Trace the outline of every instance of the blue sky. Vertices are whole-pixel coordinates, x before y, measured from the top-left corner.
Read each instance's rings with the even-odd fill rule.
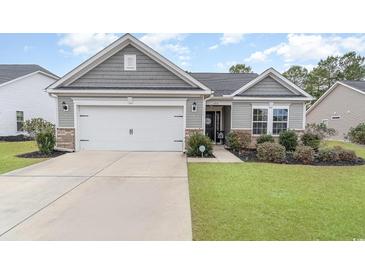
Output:
[[[244,63],[251,66],[258,74],[269,67],[273,67],[282,72],[291,65],[297,64],[312,68],[320,59],[332,54],[342,54],[348,51],[353,50],[365,55],[365,34],[133,34],[163,55],[184,69],[195,72],[227,72],[231,65],[237,63]],[[4,64],[11,63],[33,63],[38,64],[61,76],[75,67],[123,34],[85,34],[0,34],[0,63]]]

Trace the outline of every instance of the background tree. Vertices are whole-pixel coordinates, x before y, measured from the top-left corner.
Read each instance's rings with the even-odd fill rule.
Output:
[[[229,70],[230,73],[251,73],[253,72],[251,67],[244,64],[238,64],[231,66]]]
[[[365,58],[361,56],[356,54],[356,52],[350,52],[340,56],[330,56],[325,59],[320,61],[316,67],[308,74],[307,84],[305,90],[312,95],[317,98],[318,98],[327,90],[337,81],[348,80],[360,80],[364,79],[365,75],[365,66],[364,64]]]
[[[298,86],[303,89],[305,89],[307,80],[308,78],[308,70],[302,66],[294,65],[295,66],[291,66],[288,70],[283,73],[283,76]]]

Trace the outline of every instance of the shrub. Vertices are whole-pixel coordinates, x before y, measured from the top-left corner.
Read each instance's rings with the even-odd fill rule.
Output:
[[[310,146],[298,146],[295,151],[293,155],[294,159],[304,164],[310,164],[314,161],[315,153],[314,149]]]
[[[190,136],[188,140],[188,144],[187,155],[190,156],[201,156],[202,154],[199,149],[200,145],[204,145],[206,149],[204,153],[203,154],[204,157],[212,156],[213,147],[212,142],[209,137],[208,137],[203,134],[195,132]]]
[[[246,149],[248,148],[251,143],[251,134],[247,132],[244,132],[239,134],[239,140],[241,148]]]
[[[365,144],[365,123],[362,123],[360,124],[354,128],[351,128],[348,134],[349,140],[352,142],[360,144]]]
[[[229,147],[230,148],[235,151],[239,151],[241,146],[240,144],[240,140],[238,134],[235,132],[230,132],[227,136],[227,144]]]
[[[251,143],[251,134],[246,132],[240,133],[234,132],[230,132],[227,137],[227,141],[228,145],[232,150],[236,151],[240,151],[241,149],[248,148]]]
[[[259,144],[257,147],[257,156],[259,160],[273,162],[277,163],[281,163],[285,161],[286,151],[285,152],[285,147],[279,144],[275,143],[265,142],[266,143]]]
[[[337,151],[338,155],[340,161],[355,161],[357,160],[357,156],[355,152],[356,151],[345,149],[339,146],[336,146],[333,148]]]
[[[46,131],[49,132],[54,132],[55,130],[55,125],[41,118],[34,118],[30,120],[27,120],[24,122],[23,129],[31,135],[29,136],[36,137],[38,133]]]
[[[319,150],[318,155],[317,157],[319,161],[328,162],[336,162],[340,161],[339,155],[337,150],[334,148],[323,148]]]
[[[297,146],[298,142],[298,138],[296,133],[295,132],[291,130],[287,130],[280,133],[279,139],[279,143],[284,146],[287,151],[294,151]]]
[[[321,138],[320,135],[317,134],[312,132],[306,132],[301,136],[301,140],[304,146],[308,146],[314,149],[314,150],[318,150],[321,142]]]
[[[318,135],[320,138],[321,139],[335,135],[336,132],[335,129],[326,127],[326,124],[322,123],[318,124],[313,123],[311,124],[307,124],[306,128],[306,132],[309,132]]]
[[[262,134],[264,135],[260,135],[257,139],[256,141],[257,145],[260,144],[267,142],[274,143],[274,137],[272,135],[268,134]]]
[[[40,152],[44,153],[45,154],[51,154],[55,145],[56,142],[54,133],[52,131],[48,130],[43,130],[45,131],[39,132],[37,133],[36,137],[36,141]]]

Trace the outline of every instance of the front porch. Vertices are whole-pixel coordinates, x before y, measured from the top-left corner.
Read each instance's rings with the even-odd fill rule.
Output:
[[[231,128],[231,105],[207,105],[205,112],[205,134],[216,144],[224,145],[226,135],[230,132]]]

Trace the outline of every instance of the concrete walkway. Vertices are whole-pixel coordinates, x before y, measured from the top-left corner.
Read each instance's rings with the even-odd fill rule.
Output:
[[[191,240],[192,236],[186,158],[182,153],[143,152],[86,151],[67,154],[41,163],[0,176],[0,240]]]
[[[188,162],[198,162],[217,163],[217,162],[224,163],[242,163],[242,161],[236,156],[227,150],[225,149],[223,145],[214,145],[213,150],[213,154],[216,158],[194,158],[190,157],[188,158]]]

